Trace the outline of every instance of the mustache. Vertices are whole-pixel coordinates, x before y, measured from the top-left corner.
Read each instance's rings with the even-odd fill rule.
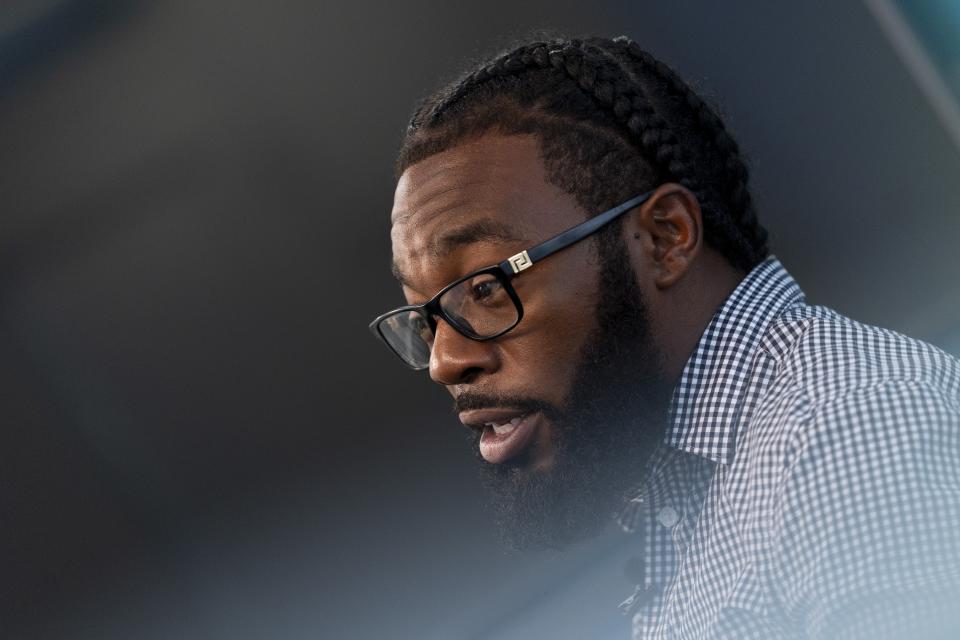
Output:
[[[542,400],[516,394],[491,394],[472,392],[464,392],[455,398],[453,404],[453,412],[458,413],[469,410],[506,407],[517,409],[526,413],[543,412],[548,418],[555,419],[560,415],[559,409],[552,404]]]

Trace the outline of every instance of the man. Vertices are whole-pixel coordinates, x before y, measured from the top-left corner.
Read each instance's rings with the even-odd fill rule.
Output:
[[[561,546],[597,532],[616,514],[622,527],[639,535],[645,562],[633,567],[637,590],[624,604],[638,638],[820,638],[949,633],[948,617],[960,579],[960,363],[930,345],[805,304],[802,291],[766,246],[766,233],[756,219],[738,147],[714,112],[672,71],[627,38],[533,41],[495,58],[423,101],[411,121],[398,161],[392,228],[394,270],[409,304],[376,319],[370,328],[413,369],[424,369],[450,392],[460,419],[472,434],[505,536],[514,546]]]

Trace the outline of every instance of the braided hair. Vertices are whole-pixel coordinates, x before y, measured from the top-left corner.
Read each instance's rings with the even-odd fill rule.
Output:
[[[724,255],[731,264],[747,272],[768,255],[767,233],[757,220],[748,184],[748,170],[737,144],[715,112],[670,68],[624,36],[614,38],[546,39],[529,42],[494,58],[422,100],[411,117],[396,164],[397,178],[412,164],[492,130],[504,134],[536,134],[549,181],[574,197],[580,206],[594,214],[666,181],[682,184],[695,195],[701,207],[706,242]],[[600,241],[609,243],[620,228],[614,224],[602,232]]]

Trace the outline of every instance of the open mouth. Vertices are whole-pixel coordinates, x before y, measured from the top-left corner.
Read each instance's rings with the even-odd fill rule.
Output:
[[[540,412],[524,413],[515,410],[491,409],[461,412],[460,419],[465,425],[481,431],[479,450],[482,457],[488,462],[495,464],[504,462],[520,454],[529,446],[540,422]]]

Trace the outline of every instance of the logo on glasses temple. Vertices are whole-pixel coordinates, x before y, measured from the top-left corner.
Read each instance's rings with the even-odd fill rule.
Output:
[[[533,263],[529,257],[526,250],[509,258],[508,261],[515,274],[530,267]]]

